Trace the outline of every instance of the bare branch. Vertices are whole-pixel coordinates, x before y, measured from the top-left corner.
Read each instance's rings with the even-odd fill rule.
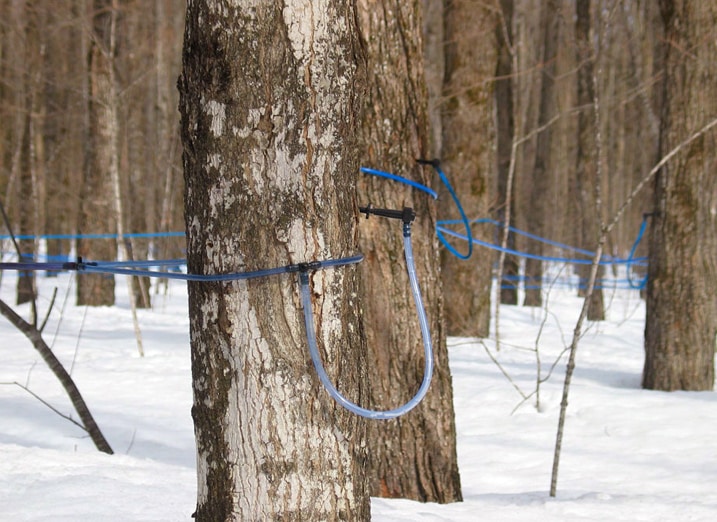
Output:
[[[16,381],[10,382],[0,382],[0,385],[14,385],[24,390],[31,395],[40,402],[61,417],[69,421],[77,426],[83,430],[83,431],[88,432],[85,426],[75,420],[71,417],[63,413],[42,398],[34,392],[27,386],[20,383]]]
[[[513,141],[511,152],[506,190],[505,215],[502,232],[501,242],[497,266],[496,285],[497,287],[495,315],[495,328],[496,350],[500,352],[500,331],[499,327],[500,321],[500,295],[502,283],[503,267],[505,260],[510,228],[512,206],[511,203],[511,196],[515,173],[518,147],[559,120],[561,115],[557,114],[544,125],[536,128],[522,137]]]
[[[114,454],[112,449],[99,428],[81,394],[71,377],[48,346],[35,326],[26,321],[0,298],[0,313],[14,326],[26,336],[31,342],[65,390],[87,431],[98,450],[110,454]]]
[[[510,375],[500,363],[492,353],[488,347],[482,339],[480,342],[489,357],[492,361],[499,369],[516,391],[520,394],[524,401],[530,396],[526,396],[526,395],[514,381]]]
[[[53,309],[56,298],[58,290],[56,286],[53,291],[52,297],[50,301],[50,304],[44,319],[38,329],[39,332],[42,333],[46,325],[52,310]]]
[[[570,347],[570,352],[565,376],[554,456],[550,490],[550,496],[554,498],[556,494],[560,455],[571,379],[574,371],[576,354],[579,340],[581,336],[582,326],[586,317],[596,280],[600,261],[607,237],[610,232],[619,221],[627,207],[660,169],[682,149],[717,125],[717,119],[714,119],[676,146],[664,156],[638,184],[608,224],[603,226],[596,251],[592,260],[590,275],[588,281],[588,287],[580,314],[573,332],[573,337]]]
[[[635,187],[626,200],[616,212],[612,219],[606,226],[604,231],[608,235],[621,218],[627,208],[637,196],[652,179],[659,170],[685,147],[698,138],[706,133],[717,125],[717,118],[715,118],[689,137],[675,147],[665,155]]]

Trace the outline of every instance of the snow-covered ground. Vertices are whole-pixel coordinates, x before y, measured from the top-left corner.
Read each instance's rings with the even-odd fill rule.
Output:
[[[459,459],[465,502],[448,505],[424,504],[411,501],[372,499],[372,520],[379,521],[709,521],[717,520],[717,395],[713,393],[663,393],[640,390],[643,350],[644,306],[635,290],[608,292],[608,321],[590,324],[581,341],[571,393],[556,499],[548,495],[565,360],[559,361],[551,377],[539,387],[539,407],[535,405],[536,380],[548,375],[555,360],[569,343],[581,303],[571,288],[554,288],[549,294],[547,310],[502,306],[500,326],[501,348],[497,352],[494,339],[483,344],[467,339],[450,338],[450,358],[454,381]],[[138,312],[147,356],[139,358],[123,281],[118,280],[119,307],[93,309],[75,308],[71,274],[52,279],[41,278],[40,314],[45,313],[53,285],[58,287],[58,298],[43,335],[73,376],[91,410],[117,454],[110,456],[99,453],[80,429],[56,414],[13,382],[21,383],[64,413],[73,414],[69,401],[30,343],[4,319],[0,318],[0,521],[94,522],[99,521],[190,521],[195,501],[195,454],[190,410],[191,392],[186,291],[183,282],[170,283],[168,294],[154,295],[154,309]],[[14,275],[4,272],[0,297],[13,303]],[[509,381],[487,354],[488,348],[513,381]],[[525,402],[516,388],[533,395]],[[26,318],[28,307],[19,308]]]

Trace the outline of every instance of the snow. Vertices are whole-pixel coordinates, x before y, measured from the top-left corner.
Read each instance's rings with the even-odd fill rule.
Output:
[[[432,521],[709,521],[717,519],[717,400],[715,392],[654,392],[640,389],[643,354],[644,305],[635,290],[607,291],[608,321],[589,324],[581,340],[570,397],[556,498],[548,495],[565,363],[564,354],[550,375],[551,367],[568,345],[581,304],[573,288],[556,286],[546,294],[547,306],[543,309],[503,306],[500,311],[500,351],[494,340],[449,339],[458,433],[458,452],[465,502],[448,505],[425,504],[404,500],[372,499],[372,521]],[[53,412],[13,382],[21,383],[65,414],[74,415],[67,397],[28,341],[2,317],[0,327],[0,521],[190,521],[196,494],[186,288],[182,282],[170,282],[168,290],[154,295],[154,309],[138,311],[147,356],[139,358],[123,283],[117,285],[120,305],[110,308],[75,307],[72,274],[41,279],[40,314],[46,313],[53,285],[59,293],[43,336],[71,373],[116,455],[100,454],[81,430]],[[4,272],[0,297],[13,304],[14,275]],[[535,392],[538,375],[549,378],[539,386],[539,407],[535,395],[524,401],[516,387],[526,395]],[[487,354],[487,348],[511,378],[510,382]],[[28,307],[17,308],[27,317]]]

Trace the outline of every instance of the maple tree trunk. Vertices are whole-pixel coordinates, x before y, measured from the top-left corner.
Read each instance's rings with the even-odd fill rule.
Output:
[[[659,171],[656,178],[654,214],[651,219],[645,331],[645,361],[643,373],[643,388],[662,390],[712,390],[714,385],[714,358],[717,335],[717,226],[714,208],[714,195],[717,190],[717,180],[713,167],[717,158],[717,139],[714,130],[689,145]],[[717,23],[717,6],[709,2],[691,2],[663,0],[661,4],[665,32],[666,52],[662,102],[661,147],[664,154],[717,115],[717,54],[714,44],[715,27]],[[690,50],[689,60],[683,53],[684,48]]]
[[[457,459],[453,396],[444,325],[437,239],[435,233],[436,203],[426,194],[396,182],[362,174],[359,185],[359,204],[398,210],[407,205],[416,211],[417,217],[411,229],[416,269],[433,342],[435,371],[429,392],[419,406],[401,418],[368,423],[370,483],[372,495],[435,502],[450,502],[462,499]],[[366,44],[369,82],[361,120],[361,149],[363,166],[385,170],[428,184],[434,175],[432,168],[419,166],[415,160],[426,156],[428,149],[428,105],[422,55],[420,1],[395,2],[380,0],[380,4],[359,0],[359,21]],[[374,217],[359,222],[360,249],[367,256],[360,268],[364,301],[363,311],[368,351],[368,386],[371,407],[380,410],[392,409],[408,401],[416,392],[423,378],[424,364],[422,338],[408,279],[403,251],[402,224],[396,220]],[[409,41],[403,38],[407,34],[414,35]]]
[[[362,65],[355,11],[350,3],[335,0],[274,2],[204,0],[188,3],[182,69],[179,82],[184,166],[188,265],[189,272],[206,274],[248,271],[351,256],[357,253],[355,184],[358,168],[356,145]],[[321,386],[309,357],[295,273],[242,281],[189,283],[189,304],[194,404],[192,410],[197,446],[198,495],[196,517],[197,521],[260,520],[370,520],[369,498],[364,466],[367,459],[364,422],[336,404]],[[356,266],[344,266],[310,273],[319,349],[328,374],[351,401],[365,404],[365,351]]]

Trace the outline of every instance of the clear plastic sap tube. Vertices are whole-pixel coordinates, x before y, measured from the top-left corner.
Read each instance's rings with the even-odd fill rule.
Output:
[[[413,256],[410,234],[410,225],[404,225],[404,251],[412,293],[418,316],[423,341],[425,362],[423,380],[417,393],[406,403],[394,409],[381,411],[364,408],[352,402],[342,395],[332,383],[323,366],[317,345],[312,308],[309,274],[305,272],[300,272],[301,297],[310,355],[320,380],[323,386],[336,402],[346,409],[358,415],[371,419],[390,419],[398,417],[406,413],[418,405],[427,393],[433,373],[433,353],[429,328],[417,278]]]

